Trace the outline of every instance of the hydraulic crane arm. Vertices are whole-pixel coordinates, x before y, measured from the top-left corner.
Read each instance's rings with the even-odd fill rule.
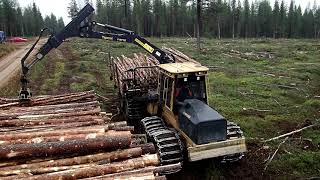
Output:
[[[35,59],[28,63],[27,64],[26,60],[40,39],[41,35],[45,29],[42,30],[40,35],[38,39],[34,44],[27,54],[23,57],[21,61],[22,69],[21,84],[20,99],[23,100],[29,99],[30,93],[27,88],[28,81],[26,76],[30,68],[34,65],[39,61],[53,49],[59,47],[63,43],[65,39],[72,37],[90,38],[101,39],[124,42],[133,43],[141,47],[156,58],[159,62],[161,64],[174,62],[174,58],[169,56],[163,51],[159,48],[149,42],[144,38],[136,34],[132,31],[125,29],[113,26],[106,24],[102,24],[94,22],[90,22],[86,19],[94,12],[94,8],[88,3],[66,27],[59,33],[55,35],[51,35],[45,44],[42,46],[37,54]],[[100,32],[93,30],[97,26],[101,27],[107,32]]]
[[[26,60],[28,56],[33,49],[34,47],[30,49],[30,50],[26,55],[21,61],[23,73],[25,75],[27,74],[29,69],[40,60],[54,48],[56,48],[61,45],[62,42],[66,39],[72,37],[76,37],[80,36],[81,30],[81,24],[85,22],[87,18],[88,17],[94,12],[94,8],[91,5],[87,4],[77,15],[77,17],[72,20],[68,25],[64,27],[64,29],[60,31],[61,32],[55,35],[51,35],[46,43],[41,47],[39,51],[36,55],[36,58],[28,64],[26,64]],[[43,29],[40,35],[40,37],[43,31]]]
[[[173,57],[169,57],[166,53],[159,48],[154,45],[144,38],[136,34],[132,31],[125,29],[113,26],[106,24],[102,24],[94,22],[93,22],[87,27],[89,28],[86,35],[85,33],[83,37],[93,38],[97,38],[109,40],[116,41],[126,42],[135,44],[144,49],[158,60],[160,64],[170,63],[174,61]],[[98,32],[91,30],[96,26],[99,26],[110,32]]]

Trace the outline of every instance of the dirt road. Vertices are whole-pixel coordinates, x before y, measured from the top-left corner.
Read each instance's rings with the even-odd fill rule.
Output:
[[[33,43],[33,42],[28,43],[28,44],[20,46],[17,50],[4,57],[0,59],[0,88],[7,84],[10,79],[20,72],[21,68],[20,60],[27,52],[31,47]],[[42,41],[41,39],[33,52],[34,53],[30,55],[30,57],[34,57],[34,55],[37,51],[46,41],[44,38]]]

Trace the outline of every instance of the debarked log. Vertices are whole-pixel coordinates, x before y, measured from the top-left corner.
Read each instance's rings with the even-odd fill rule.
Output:
[[[109,131],[105,133],[103,132],[94,133],[86,134],[78,134],[72,135],[56,136],[52,136],[38,137],[30,139],[23,139],[8,141],[0,141],[0,145],[4,146],[4,145],[23,144],[42,143],[47,142],[66,141],[82,139],[92,139],[100,137],[108,136],[108,134],[113,133],[113,131]]]
[[[61,113],[48,114],[32,115],[20,115],[22,116],[16,115],[0,115],[0,120],[15,119],[41,119],[58,118],[69,117],[76,116],[93,115],[99,115],[101,111],[100,107],[98,107],[87,111],[83,111],[75,112],[76,111]]]
[[[89,178],[86,180],[101,179],[108,179],[108,178],[112,179],[123,176],[128,176],[132,175],[133,176],[136,174],[138,174],[152,172],[156,174],[159,173],[170,172],[176,172],[182,169],[181,163],[176,163],[178,164],[174,164],[161,166],[155,167],[157,166],[151,166],[139,169],[117,173],[100,176],[98,176],[93,178]]]
[[[6,127],[0,128],[0,133],[23,133],[27,132],[29,133],[33,132],[46,131],[51,131],[61,129],[67,129],[81,127],[97,125],[103,125],[105,124],[105,120],[101,118],[96,118],[98,119],[91,119],[85,122],[74,122],[70,123],[50,124],[33,126],[29,126],[11,127]],[[111,129],[121,131],[132,131],[133,127],[129,126],[127,126],[121,122],[120,123],[116,122],[117,123],[109,123],[105,126],[109,127],[106,129]]]
[[[95,96],[93,92],[86,92],[82,93],[77,93],[69,95],[54,96],[50,96],[45,98],[35,99],[31,99],[31,102],[33,106],[38,105],[51,105],[58,104],[69,103],[77,101],[79,101],[87,99],[95,100]]]
[[[115,178],[100,178],[98,179],[107,180],[133,180],[131,179],[138,180],[155,180],[156,178],[153,172],[148,172],[144,173],[138,173],[130,175],[119,176]]]
[[[79,165],[65,166],[53,167],[49,167],[33,169],[20,169],[4,172],[0,172],[0,179],[3,177],[10,176],[12,179],[12,177],[16,177],[16,179],[21,179],[21,178],[30,176],[35,175],[44,174],[49,173],[62,171],[75,169],[87,167],[93,166],[96,164],[83,164]]]
[[[62,129],[66,129],[73,128],[89,126],[98,125],[103,125],[104,123],[105,122],[101,119],[97,119],[97,120],[85,122],[81,122],[65,123],[50,125],[46,125],[30,126],[14,127],[10,127],[0,128],[0,133],[18,133],[29,132],[46,131]]]
[[[78,102],[65,104],[48,105],[40,106],[22,107],[14,107],[7,110],[4,110],[3,113],[10,112],[14,113],[31,112],[38,112],[51,110],[55,110],[68,109],[85,107],[94,106],[99,106],[99,102],[97,101],[89,101],[91,102],[76,103]]]
[[[69,135],[80,134],[99,133],[103,133],[109,130],[117,130],[117,128],[123,128],[122,124],[111,123],[111,124],[93,126],[85,127],[81,127],[65,129],[57,129],[59,130],[50,129],[42,131],[34,132],[26,132],[8,133],[0,134],[0,141],[9,141],[23,139],[29,139],[38,137],[51,136],[56,136]],[[127,128],[130,129],[132,128]]]
[[[87,106],[85,107],[70,108],[60,109],[49,110],[39,111],[31,111],[33,110],[27,111],[21,111],[17,112],[9,110],[0,112],[0,119],[18,119],[22,117],[29,117],[27,116],[36,117],[49,117],[59,115],[59,117],[67,116],[70,114],[78,113],[83,112],[92,111],[97,109],[101,107],[95,106]]]
[[[132,148],[130,149],[119,150],[115,151],[106,153],[101,153],[83,156],[61,159],[47,161],[43,162],[28,164],[19,165],[0,168],[0,176],[18,175],[29,174],[40,174],[60,171],[63,170],[67,170],[81,167],[78,165],[87,165],[91,163],[95,164],[102,161],[106,164],[115,161],[138,157],[144,154],[153,152],[143,152],[142,148]]]
[[[76,140],[66,141],[53,142],[34,144],[19,144],[4,146],[0,146],[0,159],[6,159],[27,157],[48,156],[62,153],[66,154],[75,153],[82,153],[90,151],[95,151],[104,149],[105,150],[116,150],[114,149],[129,147],[131,143],[131,133],[123,131],[124,132],[115,132],[106,136],[96,138],[92,139]]]
[[[89,115],[85,116],[79,116],[63,118],[51,119],[17,119],[1,120],[0,123],[0,127],[10,127],[19,126],[17,127],[26,126],[34,126],[38,125],[55,124],[67,123],[80,122],[84,122],[93,121],[97,119],[99,119],[103,118],[97,115],[95,116]]]
[[[155,166],[159,165],[159,160],[157,155],[155,154],[151,154],[153,155],[145,155],[142,157],[131,159],[125,161],[102,165],[97,165],[92,167],[88,167],[70,170],[52,173],[40,175],[31,176],[26,179],[35,180],[40,180],[47,179],[45,180],[58,179],[62,180],[65,179],[77,179],[97,176],[102,175],[109,174],[126,171],[142,168],[149,166]]]

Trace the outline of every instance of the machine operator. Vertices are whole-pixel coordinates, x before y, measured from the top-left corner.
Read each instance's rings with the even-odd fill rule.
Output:
[[[177,88],[175,95],[176,101],[181,102],[182,102],[186,99],[190,99],[193,98],[193,93],[191,89],[190,88],[188,83],[184,82],[180,88]]]

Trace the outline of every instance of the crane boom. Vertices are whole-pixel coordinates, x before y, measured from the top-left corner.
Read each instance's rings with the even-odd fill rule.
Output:
[[[36,56],[31,62],[27,63],[26,60],[38,42],[44,30],[42,30],[40,35],[38,39],[27,53],[21,60],[22,69],[21,84],[21,89],[19,95],[20,100],[24,101],[29,99],[31,94],[27,87],[28,81],[26,77],[30,68],[34,65],[49,53],[53,48],[57,48],[63,43],[65,39],[72,37],[91,38],[97,39],[101,39],[124,42],[132,43],[137,45],[145,50],[152,55],[162,64],[174,62],[174,58],[169,56],[163,51],[159,48],[154,45],[144,38],[136,34],[135,32],[125,29],[106,24],[101,24],[94,21],[89,23],[88,18],[94,11],[94,8],[89,4],[87,4],[68,25],[63,28],[58,34],[52,34],[48,39],[46,43],[41,47]],[[96,26],[102,27],[106,32],[95,31]]]

